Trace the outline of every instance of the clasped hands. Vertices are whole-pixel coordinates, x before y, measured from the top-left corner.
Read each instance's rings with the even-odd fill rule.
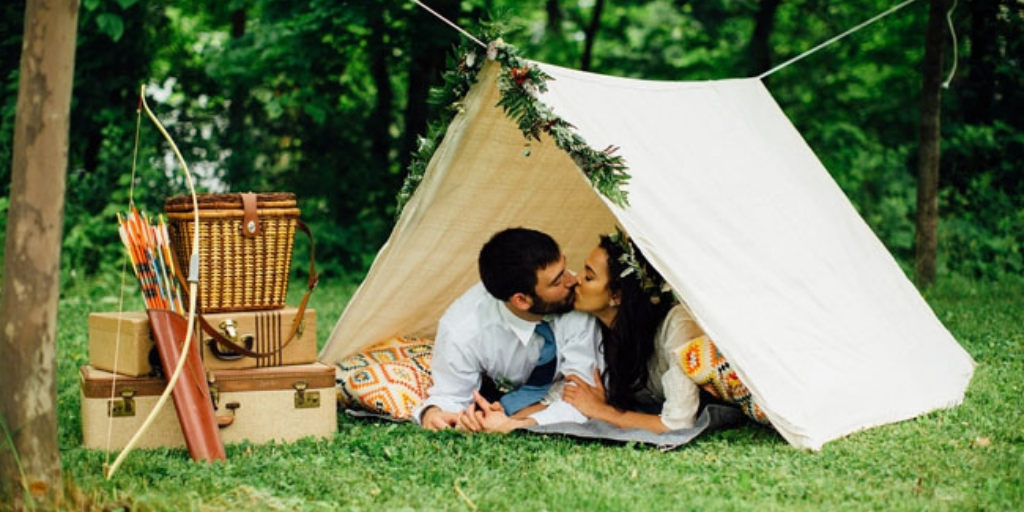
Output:
[[[489,402],[477,391],[473,391],[474,402],[469,405],[466,409],[459,412],[450,412],[444,411],[435,406],[427,409],[423,414],[422,423],[424,427],[430,430],[441,430],[451,428],[462,431],[469,432],[507,433],[515,429],[536,424],[534,420],[527,418],[513,418],[508,416],[499,402]]]
[[[477,391],[473,391],[474,402],[458,414],[458,419],[455,428],[462,431],[471,432],[506,433],[519,428],[535,425],[536,421],[530,418],[520,418],[510,417],[506,414],[502,405],[498,402],[489,402]]]
[[[538,405],[532,406],[512,417],[508,416],[499,402],[489,402],[477,391],[473,391],[474,401],[465,410],[458,412],[446,412],[434,407],[427,410],[423,417],[423,426],[431,430],[451,428],[467,432],[507,433],[516,429],[537,425],[536,420],[527,416],[533,412],[534,407],[544,408]],[[604,409],[609,407],[606,401],[605,389],[599,372],[595,370],[594,377],[595,385],[591,385],[577,375],[568,375],[563,393],[563,400],[572,405],[587,417],[598,417]]]

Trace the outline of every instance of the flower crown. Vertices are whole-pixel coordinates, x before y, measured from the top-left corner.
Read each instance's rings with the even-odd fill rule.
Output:
[[[656,272],[648,271],[645,266],[640,264],[636,254],[635,249],[629,238],[620,228],[616,227],[616,232],[608,235],[609,240],[620,248],[622,253],[617,260],[625,267],[618,277],[623,278],[636,273],[637,280],[644,294],[648,296],[651,303],[656,305],[660,303],[664,295],[671,292],[671,288],[661,275]]]

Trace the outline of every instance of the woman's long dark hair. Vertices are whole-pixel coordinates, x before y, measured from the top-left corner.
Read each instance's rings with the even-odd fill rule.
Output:
[[[646,389],[649,378],[649,362],[655,353],[655,334],[673,304],[669,297],[662,297],[654,303],[642,288],[636,271],[622,277],[623,272],[629,267],[620,259],[624,253],[623,247],[616,243],[608,236],[601,236],[599,245],[608,254],[609,280],[609,292],[620,295],[619,310],[611,328],[601,325],[603,336],[603,353],[606,365],[606,391],[608,403],[621,410],[636,409],[636,394]],[[634,245],[633,252],[640,266],[647,275],[657,275],[655,270]],[[657,276],[656,282],[662,282],[661,276]]]

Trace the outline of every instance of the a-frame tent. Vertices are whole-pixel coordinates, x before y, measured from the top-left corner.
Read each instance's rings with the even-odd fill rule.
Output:
[[[495,231],[514,225],[546,230],[562,244],[572,268],[578,269],[599,238],[619,224],[629,233],[735,367],[776,428],[792,445],[813,449],[846,434],[960,404],[975,364],[947,331],[757,78],[696,82],[659,82],[601,76],[533,62],[554,78],[539,99],[578,130],[591,147],[619,146],[632,177],[626,188],[630,204],[623,209],[596,193],[575,163],[548,138],[530,143],[498,105],[498,63],[487,62],[428,165],[423,179],[365,279],[343,313],[319,358],[332,363],[377,341],[397,335],[434,336],[436,322],[448,304],[478,280],[476,258],[479,248]]]

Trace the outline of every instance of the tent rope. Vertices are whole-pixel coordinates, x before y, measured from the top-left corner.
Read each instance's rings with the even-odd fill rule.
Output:
[[[413,0],[413,2],[421,7],[468,38],[477,44],[481,47],[486,49],[488,45],[472,35],[471,34],[426,5],[418,0]]]
[[[757,76],[758,79],[762,79],[806,57],[811,55],[824,48],[830,45],[903,8],[918,0],[907,0],[887,10],[822,43],[807,51],[792,58]]]
[[[828,46],[902,9],[918,0],[907,0],[873,17],[793,58],[786,61],[757,76],[758,79],[763,79],[788,66],[811,55]],[[946,81],[942,84],[942,88],[948,88],[956,72],[958,61],[958,43],[956,33],[952,19],[952,15],[958,4],[958,0],[954,0],[952,7],[947,12],[947,22],[949,26],[952,40],[953,52],[953,64]],[[481,47],[487,49],[487,45],[453,22],[449,20],[419,0],[411,0],[417,5],[424,9]]]
[[[952,7],[947,11],[947,22],[951,32],[953,55],[953,61],[951,70],[947,78],[942,85],[943,89],[948,89],[951,82],[956,72],[958,61],[958,43],[955,29],[953,24],[952,17],[953,12],[958,5],[958,0],[954,0]]]

